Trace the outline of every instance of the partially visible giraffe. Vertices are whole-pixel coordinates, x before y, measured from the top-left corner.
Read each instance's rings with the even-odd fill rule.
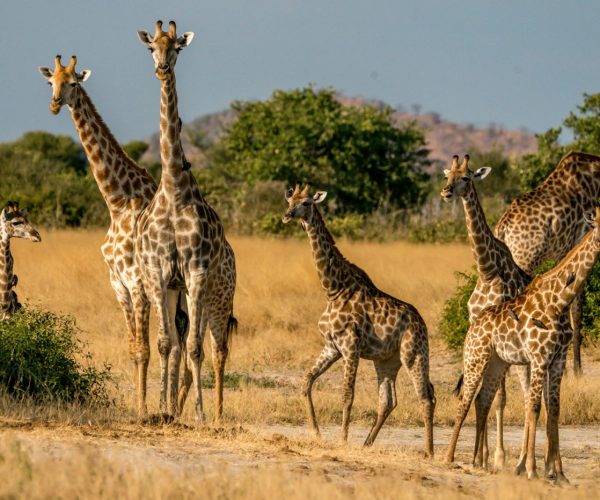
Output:
[[[580,152],[570,152],[562,158],[553,172],[535,189],[515,199],[507,209],[495,227],[495,235],[507,244],[516,263],[526,272],[531,274],[542,264],[548,260],[560,261],[580,239],[587,229],[584,214],[594,209],[596,201],[600,196],[600,157]],[[577,296],[570,309],[573,337],[574,370],[577,375],[581,372],[581,299]]]
[[[474,172],[469,169],[469,155],[465,155],[463,161],[459,164],[459,157],[455,155],[452,160],[451,167],[443,172],[448,180],[441,192],[442,200],[448,202],[458,197],[462,199],[468,235],[476,264],[478,276],[476,286],[468,301],[469,322],[472,323],[481,313],[486,308],[513,298],[524,289],[531,279],[514,261],[508,247],[494,236],[487,222],[476,192],[474,181],[484,179],[491,171],[491,167],[482,167]],[[505,453],[503,441],[503,416],[506,400],[505,378],[502,378],[496,398],[496,413],[497,435],[494,462],[496,468],[502,468],[505,460]],[[529,388],[529,366],[525,365],[517,371],[526,400]],[[488,456],[487,433],[486,429],[483,452],[483,462],[487,468]],[[521,463],[525,456],[526,450],[524,442],[521,452]]]
[[[484,310],[470,327],[465,341],[463,390],[450,443],[446,456],[446,462],[452,463],[461,427],[477,389],[481,385],[476,401],[476,423],[475,458],[479,457],[488,412],[498,385],[510,365],[531,365],[531,377],[527,415],[527,457],[525,468],[529,478],[536,477],[535,444],[536,427],[541,407],[541,399],[544,394],[547,416],[547,443],[545,459],[545,476],[559,482],[566,481],[563,471],[559,451],[558,421],[560,409],[560,385],[572,333],[566,311],[582,287],[600,253],[600,208],[596,208],[592,231],[588,232],[554,269],[535,278],[522,293],[513,299]],[[480,461],[474,459],[475,465],[481,465]]]
[[[285,196],[289,206],[283,218],[284,224],[298,218],[307,232],[320,281],[327,298],[327,307],[319,322],[319,330],[325,341],[325,346],[312,369],[306,373],[303,392],[306,399],[308,420],[314,433],[318,436],[319,431],[312,399],[312,385],[337,359],[344,358],[344,374],[342,440],[347,440],[357,370],[360,357],[372,360],[377,374],[379,389],[379,403],[377,416],[364,444],[372,445],[382,425],[397,404],[395,384],[398,372],[402,364],[406,366],[422,406],[425,429],[425,454],[433,457],[433,414],[435,405],[434,390],[429,378],[429,353],[427,328],[421,316],[414,307],[379,290],[364,271],[344,258],[328,230],[316,205],[325,199],[327,193],[320,191],[311,196],[308,184],[303,190],[298,183],[295,188],[288,191]]]
[[[41,238],[40,234],[31,224],[27,218],[27,209],[20,209],[17,202],[12,201],[3,209],[0,215],[0,320],[4,320],[9,318],[22,307],[13,288],[15,287],[18,281],[17,275],[13,274],[13,258],[10,249],[10,238],[20,238],[27,239],[34,242],[40,242]]]
[[[222,413],[223,378],[228,349],[228,340],[237,323],[233,315],[233,299],[236,281],[235,258],[231,247],[228,243],[219,217],[201,193],[184,157],[180,138],[181,124],[179,116],[174,68],[180,51],[191,43],[194,35],[191,31],[177,36],[175,23],[171,21],[167,32],[162,31],[162,21],[157,21],[154,37],[143,31],[138,31],[139,38],[150,50],[161,89],[160,110],[160,143],[162,170],[160,185],[150,204],[141,214],[137,228],[136,257],[143,272],[145,288],[156,309],[159,326],[158,342],[161,359],[161,410],[175,415],[181,411],[190,385],[193,380],[196,396],[196,415],[199,420],[204,421],[201,385],[201,364],[204,358],[203,343],[206,327],[210,326],[215,372],[215,420],[219,421]],[[168,287],[186,288],[189,319],[189,332],[185,339],[186,376],[178,396],[179,368],[182,346],[170,318],[166,291]]]
[[[96,182],[109,210],[111,221],[101,249],[105,261],[109,269],[110,281],[126,319],[130,358],[134,366],[134,378],[137,388],[137,409],[139,418],[144,418],[147,414],[146,396],[147,374],[149,359],[149,305],[142,284],[140,272],[134,258],[134,230],[139,213],[149,204],[156,190],[156,184],[148,172],[130,159],[114,137],[81,84],[89,78],[91,71],[86,69],[79,73],[75,69],[77,60],[74,55],[66,67],[62,65],[60,54],[55,59],[55,68],[40,67],[39,71],[52,87],[52,99],[49,107],[53,114],[58,114],[64,104],[68,106]]]

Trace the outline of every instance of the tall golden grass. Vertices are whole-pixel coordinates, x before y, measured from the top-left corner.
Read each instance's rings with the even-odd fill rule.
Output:
[[[235,237],[231,242],[237,257],[238,281],[234,308],[240,327],[233,341],[227,372],[235,376],[234,386],[244,390],[228,389],[225,398],[225,418],[232,423],[303,423],[304,413],[299,385],[303,372],[312,365],[323,344],[315,326],[325,305],[307,241]],[[19,276],[18,296],[29,303],[74,316],[97,363],[110,363],[119,386],[118,392],[127,408],[134,409],[135,389],[130,377],[131,369],[126,346],[124,319],[113,294],[99,249],[104,232],[46,231],[40,244],[17,240],[13,246],[16,272]],[[472,264],[471,252],[466,245],[416,245],[403,242],[379,243],[341,241],[338,246],[349,259],[365,269],[381,289],[415,305],[426,321],[430,335],[431,376],[437,396],[436,423],[451,424],[457,407],[451,391],[461,370],[460,353],[449,352],[436,331],[436,324],[444,302],[455,288],[454,272],[468,270]],[[576,379],[567,374],[563,383],[562,423],[583,424],[600,421],[600,367],[597,349],[586,357],[586,378]],[[317,384],[315,398],[320,420],[326,423],[339,422],[341,411],[340,397],[341,363],[337,364]],[[369,362],[363,361],[360,367],[352,421],[370,422],[376,409],[377,393],[374,372]],[[400,406],[390,415],[389,424],[421,424],[421,416],[408,377],[401,371],[398,386]],[[523,401],[515,378],[510,381],[506,419],[508,423],[521,423],[523,414]],[[156,328],[151,324],[152,351],[149,381],[149,411],[157,411],[158,363],[155,346]],[[205,389],[207,409],[210,417],[212,392]],[[183,419],[193,419],[190,404]],[[209,355],[203,369],[207,373],[211,364]]]

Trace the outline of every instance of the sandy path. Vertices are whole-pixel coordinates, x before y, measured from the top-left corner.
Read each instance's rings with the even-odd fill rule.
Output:
[[[133,424],[110,427],[66,426],[56,427],[0,421],[0,439],[16,438],[23,443],[35,462],[76,457],[85,451],[129,467],[191,472],[196,475],[209,475],[226,469],[231,473],[259,467],[301,474],[316,473],[335,481],[346,483],[388,476],[430,487],[453,487],[469,494],[482,495],[505,475],[473,470],[469,465],[474,428],[466,427],[461,435],[457,456],[458,467],[450,468],[442,464],[443,451],[449,439],[451,428],[435,427],[436,459],[429,461],[421,459],[422,429],[384,428],[372,450],[359,447],[369,429],[362,427],[351,427],[350,444],[342,447],[337,441],[339,427],[323,427],[323,441],[317,443],[310,439],[305,427],[275,426],[196,430],[183,426],[142,427]],[[600,427],[562,427],[561,432],[561,446],[565,472],[574,487],[598,485],[600,476]],[[521,429],[509,426],[505,431],[508,471],[515,465],[520,441]],[[543,470],[542,452],[545,438],[541,431],[538,435],[538,467]]]

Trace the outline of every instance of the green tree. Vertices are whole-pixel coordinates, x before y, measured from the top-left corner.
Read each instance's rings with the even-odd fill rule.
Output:
[[[398,127],[392,122],[392,108],[344,106],[336,97],[334,90],[307,88],[289,91],[275,91],[268,101],[235,102],[231,105],[238,117],[222,140],[222,151],[215,155],[219,170],[246,182],[251,186],[259,182],[280,181],[290,186],[299,178],[333,194],[329,209],[339,215],[350,213],[369,213],[377,209],[388,208],[392,209],[413,207],[422,201],[426,191],[427,176],[422,171],[429,163],[424,134],[413,122]]]
[[[149,146],[147,142],[139,140],[133,140],[121,146],[127,154],[134,162],[138,162],[142,156],[147,150]]]
[[[28,132],[20,139],[10,143],[0,144],[0,204],[10,199],[18,200],[22,205],[30,208],[32,221],[39,225],[54,226],[76,226],[105,224],[108,219],[108,214],[95,182],[87,167],[85,156],[79,144],[67,136],[58,136],[44,132]]]

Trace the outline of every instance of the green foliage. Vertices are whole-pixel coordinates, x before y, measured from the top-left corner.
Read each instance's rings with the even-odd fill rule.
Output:
[[[34,223],[38,225],[55,226],[78,226],[106,224],[108,219],[107,210],[93,178],[87,169],[85,157],[80,146],[67,136],[57,136],[44,132],[28,132],[20,139],[11,143],[0,144],[0,201],[14,199],[31,210]]]
[[[468,302],[475,288],[477,281],[477,272],[474,271],[469,274],[460,272],[455,273],[457,280],[457,288],[455,294],[448,299],[444,305],[441,318],[438,325],[438,330],[445,339],[448,346],[452,349],[458,349],[462,348],[467,331],[469,327]]]
[[[126,153],[133,161],[138,162],[142,156],[147,150],[149,146],[148,142],[138,140],[134,140],[122,145],[123,148]]]
[[[590,275],[586,281],[584,288],[582,311],[582,320],[583,334],[584,338],[588,337],[596,340],[600,340],[600,261],[597,261],[594,266]]]
[[[91,354],[85,351],[81,343],[77,338],[78,332],[73,318],[56,315],[52,313],[36,309],[23,309],[9,319],[0,322],[0,386],[10,395],[16,397],[28,396],[38,401],[54,400],[66,402],[82,402],[104,404],[109,402],[107,383],[109,379],[109,366],[99,370],[91,366]]]
[[[222,148],[216,160],[220,169],[252,186],[258,182],[280,181],[289,186],[299,179],[307,181],[330,193],[332,201],[329,210],[337,215],[352,213],[369,213],[380,207],[402,208],[416,205],[424,199],[427,178],[422,169],[428,165],[424,134],[412,123],[398,128],[391,121],[391,108],[378,109],[373,106],[349,107],[340,104],[332,89],[316,90],[310,87],[286,92],[277,90],[268,101],[234,102],[232,106],[238,117],[222,141]]]
[[[524,155],[519,162],[521,174],[521,187],[523,191],[530,191],[540,184],[554,169],[563,155],[568,151],[568,147],[560,146],[558,142],[562,129],[560,128],[552,128],[542,134],[536,135],[539,150],[535,153]]]

